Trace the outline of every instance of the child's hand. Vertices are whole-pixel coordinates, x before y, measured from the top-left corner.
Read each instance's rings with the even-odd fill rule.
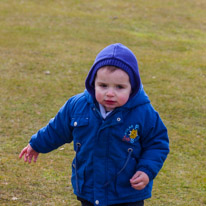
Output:
[[[34,158],[34,162],[36,162],[38,157],[39,153],[34,150],[30,145],[30,144],[26,145],[28,146],[24,148],[21,152],[19,156],[20,160],[24,154],[24,161],[30,163],[31,163],[33,156]]]
[[[147,174],[141,171],[137,171],[134,175],[130,180],[131,185],[134,189],[139,190],[140,190],[144,189],[149,182],[149,178]]]

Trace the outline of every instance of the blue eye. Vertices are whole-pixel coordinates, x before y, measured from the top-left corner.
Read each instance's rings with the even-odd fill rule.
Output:
[[[124,87],[121,85],[117,85],[118,90],[119,89],[123,89]]]

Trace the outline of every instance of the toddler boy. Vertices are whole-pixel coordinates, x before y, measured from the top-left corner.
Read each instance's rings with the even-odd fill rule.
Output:
[[[118,43],[110,45],[105,48],[98,54],[85,82],[86,90],[82,93],[71,97],[59,111],[55,117],[43,128],[33,135],[27,147],[22,150],[20,154],[20,158],[24,155],[25,162],[31,162],[33,157],[36,162],[39,153],[46,153],[51,151],[66,143],[69,143],[73,141],[76,154],[72,164],[72,177],[71,179],[74,191],[83,206],[105,206],[110,205],[123,206],[140,206],[144,205],[144,200],[151,197],[153,180],[156,176],[163,165],[169,151],[169,143],[167,130],[159,115],[152,106],[148,97],[144,91],[140,78],[137,61],[135,56],[130,49]]]

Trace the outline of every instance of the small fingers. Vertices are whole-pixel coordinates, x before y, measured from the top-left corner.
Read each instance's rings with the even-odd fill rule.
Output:
[[[139,182],[141,183],[135,184],[130,185],[135,189],[137,190],[141,190],[145,188],[145,184],[143,182]]]
[[[33,155],[29,155],[28,161],[29,165],[32,161]]]
[[[27,152],[24,156],[24,161],[27,162],[28,156]]]
[[[24,157],[24,161],[30,163],[31,163],[33,156],[34,155],[26,153]]]
[[[138,170],[135,174],[130,180],[131,185],[134,189],[139,190],[140,190],[144,189],[149,182],[149,178],[146,173],[139,171]]]
[[[27,147],[25,147],[21,152],[19,155],[20,160],[25,153],[26,153],[27,149]]]
[[[131,181],[133,181],[137,179],[140,175],[140,172],[138,170],[133,176],[131,179]]]
[[[137,184],[139,184],[142,180],[141,176],[136,176],[138,175],[134,176],[131,180],[130,178],[130,183],[134,185]]]
[[[33,158],[34,163],[35,162],[36,162],[38,157],[39,153],[38,153],[32,149],[33,148],[29,145],[23,149],[19,155],[20,160],[24,155],[24,162],[26,162],[31,163]]]
[[[34,156],[34,162],[36,162],[38,157],[38,154]]]

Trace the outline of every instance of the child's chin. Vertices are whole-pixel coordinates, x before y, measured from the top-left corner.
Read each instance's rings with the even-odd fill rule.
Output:
[[[109,112],[115,109],[117,107],[105,107],[105,109],[108,113]]]

